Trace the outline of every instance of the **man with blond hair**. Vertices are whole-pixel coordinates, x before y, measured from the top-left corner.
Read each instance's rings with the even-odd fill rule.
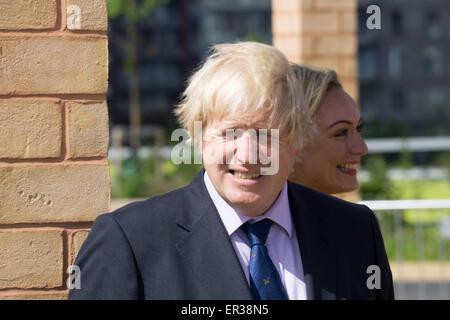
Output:
[[[270,45],[248,42],[216,45],[203,65],[191,76],[181,102],[175,110],[180,122],[190,133],[193,145],[201,151],[204,168],[188,186],[147,200],[130,204],[113,212],[98,217],[75,262],[80,271],[80,289],[71,289],[69,297],[73,299],[228,299],[295,300],[318,299],[393,299],[392,278],[377,221],[372,211],[365,206],[349,203],[287,181],[296,160],[301,153],[304,133],[310,122],[305,111],[301,90],[289,63],[281,52]],[[197,124],[202,128],[200,137],[194,131]]]

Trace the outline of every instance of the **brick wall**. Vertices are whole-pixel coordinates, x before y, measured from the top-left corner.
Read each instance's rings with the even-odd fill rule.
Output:
[[[0,282],[0,299],[65,299],[67,295],[67,269],[72,263],[93,221],[98,215],[109,211],[109,173],[107,160],[108,136],[108,116],[106,99],[108,68],[106,0],[17,0],[2,2],[0,6]]]
[[[355,101],[359,101],[359,90],[357,70],[357,0],[272,0],[272,22],[273,44],[287,55],[289,61],[325,68],[331,68],[337,72],[346,92],[353,97]],[[335,195],[354,202],[359,198],[357,192]]]

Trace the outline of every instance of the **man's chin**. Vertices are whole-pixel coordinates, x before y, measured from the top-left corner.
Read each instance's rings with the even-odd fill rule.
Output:
[[[258,194],[252,194],[250,195],[246,194],[239,197],[234,196],[234,197],[229,198],[228,201],[230,205],[231,206],[238,211],[244,211],[246,212],[254,210],[260,207],[262,207],[262,196]]]
[[[230,196],[230,200],[237,204],[252,204],[256,203],[262,199],[264,197],[260,194],[255,192],[249,191],[235,190],[232,195],[231,193]]]

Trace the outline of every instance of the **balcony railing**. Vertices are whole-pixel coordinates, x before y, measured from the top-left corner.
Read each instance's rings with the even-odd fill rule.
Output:
[[[393,275],[396,299],[442,299],[446,300],[450,299],[450,245],[450,199],[434,199],[430,200],[392,200],[362,201],[358,203],[366,205],[374,211],[380,224]]]

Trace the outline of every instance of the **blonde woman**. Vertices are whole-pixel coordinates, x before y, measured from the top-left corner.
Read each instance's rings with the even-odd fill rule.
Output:
[[[308,137],[303,149],[300,159],[301,163],[297,164],[294,171],[290,177],[293,181],[328,194],[337,194],[352,191],[358,189],[357,173],[360,165],[361,157],[367,153],[367,147],[361,135],[363,124],[359,110],[354,101],[344,90],[335,72],[331,70],[324,71],[301,65],[293,64],[292,67],[300,83],[299,90],[303,93],[308,116],[312,121],[307,132]]]

